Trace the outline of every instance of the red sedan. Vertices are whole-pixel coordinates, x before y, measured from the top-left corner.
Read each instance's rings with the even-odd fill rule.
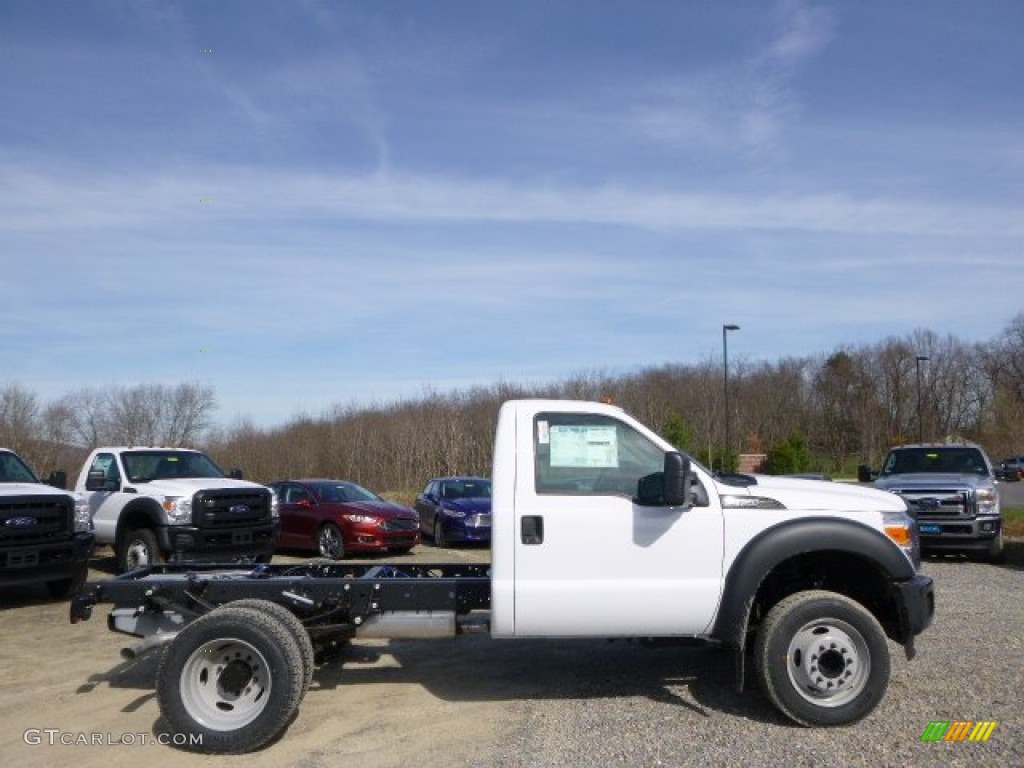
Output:
[[[414,510],[388,501],[354,483],[339,480],[319,479],[281,480],[269,485],[279,500],[281,529],[277,547],[281,549],[313,550],[323,557],[338,560],[353,552],[407,552],[420,542],[418,515]]]

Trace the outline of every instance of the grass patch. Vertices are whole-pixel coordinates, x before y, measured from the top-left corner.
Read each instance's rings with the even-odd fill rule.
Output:
[[[1024,537],[1024,507],[1002,507],[1004,535],[1012,537]]]

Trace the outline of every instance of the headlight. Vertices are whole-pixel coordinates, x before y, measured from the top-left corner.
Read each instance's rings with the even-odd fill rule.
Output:
[[[170,525],[180,525],[190,523],[192,518],[192,497],[185,497],[165,496],[162,505],[163,508],[167,513]]]
[[[978,513],[982,515],[999,515],[999,501],[997,491],[993,488],[984,488],[977,491],[977,497]]]
[[[76,497],[75,501],[74,522],[74,530],[77,532],[87,532],[92,531],[94,527],[92,521],[89,503],[87,498],[83,497]]]
[[[279,499],[277,493],[271,493],[271,501],[270,510],[272,519],[278,520],[280,516],[279,507]]]
[[[907,512],[883,512],[883,531],[906,555],[916,569],[920,564],[920,555],[916,522]]]
[[[351,523],[359,523],[373,525],[381,525],[381,520],[374,516],[358,514],[346,514],[342,517]]]

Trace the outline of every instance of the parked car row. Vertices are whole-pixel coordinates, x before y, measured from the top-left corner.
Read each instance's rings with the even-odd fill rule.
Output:
[[[430,479],[412,508],[388,501],[355,483],[337,479],[311,478],[276,481],[269,486],[277,499],[280,518],[280,530],[277,549],[315,552],[321,557],[338,560],[354,553],[407,552],[420,543],[423,535],[432,539],[435,546],[444,547],[454,542],[490,543],[491,529],[491,485],[488,479],[476,477],[444,477]]]
[[[999,479],[1007,481],[1019,481],[1024,480],[1024,456],[1017,456],[1008,458],[1003,460],[996,469],[996,474]]]

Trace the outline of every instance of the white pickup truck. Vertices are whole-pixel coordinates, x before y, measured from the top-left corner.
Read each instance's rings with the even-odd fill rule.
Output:
[[[229,478],[207,455],[192,449],[144,447],[101,447],[92,451],[77,478],[75,491],[88,499],[98,544],[111,544],[115,549],[119,571],[125,572],[139,567],[174,560],[229,562],[242,559],[269,563],[273,554],[278,527],[277,502],[268,488],[242,479],[239,471]]]
[[[875,708],[887,689],[890,667],[887,637],[903,645],[912,658],[914,637],[930,624],[934,612],[933,581],[918,572],[917,532],[903,500],[890,493],[840,483],[752,476],[718,478],[616,407],[590,402],[523,400],[506,402],[500,410],[494,446],[492,564],[488,565],[345,564],[317,563],[227,569],[164,565],[89,586],[71,605],[71,622],[87,619],[96,603],[111,603],[110,629],[142,638],[127,656],[165,646],[156,682],[160,710],[174,732],[196,735],[193,747],[208,752],[242,752],[258,748],[286,729],[309,685],[315,665],[333,645],[363,638],[449,637],[488,630],[494,638],[581,637],[698,640],[734,651],[741,688],[749,649],[756,679],[771,702],[798,724],[837,725],[857,721]]]
[[[0,586],[43,583],[52,597],[61,598],[76,594],[86,582],[94,538],[88,509],[82,498],[50,485],[44,485],[24,461],[12,451],[0,447]],[[60,480],[54,482],[63,485],[63,471]]]

